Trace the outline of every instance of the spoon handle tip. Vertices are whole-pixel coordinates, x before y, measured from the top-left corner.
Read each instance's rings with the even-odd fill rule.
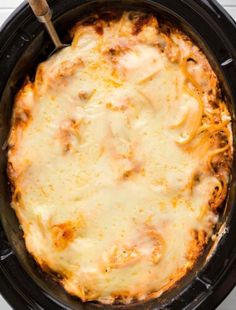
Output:
[[[28,2],[32,9],[35,15],[40,19],[40,17],[44,17],[50,15],[51,15],[51,11],[46,0],[28,0]]]

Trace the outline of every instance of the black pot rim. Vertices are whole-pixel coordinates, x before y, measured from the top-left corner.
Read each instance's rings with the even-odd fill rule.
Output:
[[[27,294],[14,280],[14,275],[9,271],[11,267],[28,279],[29,283],[33,282],[20,265],[17,258],[11,250],[11,247],[8,245],[5,250],[4,255],[2,255],[0,246],[0,292],[12,307],[16,309],[23,307],[26,309],[42,309],[41,305],[38,302],[38,300],[32,300]],[[199,299],[191,304],[189,309],[205,309],[207,308],[212,309],[216,308],[219,304],[230,292],[236,284],[236,245],[235,245],[228,258],[227,264],[224,266],[224,270],[214,270],[222,275],[213,283],[208,278],[203,276],[198,278],[198,285],[202,285],[207,288],[207,294],[202,295],[202,299],[198,296]],[[236,24],[230,15],[214,0],[184,0],[179,0],[187,4],[197,4],[201,1],[201,5],[207,16],[215,19],[218,13],[221,17],[221,25],[223,26],[227,43],[229,52],[232,57],[232,60],[235,64],[236,58],[236,45],[232,42],[236,42]],[[0,29],[0,42],[6,41],[4,45],[0,47],[0,56],[5,53],[4,48],[8,48],[8,42],[11,38],[7,36],[15,26],[16,22],[21,19],[23,15],[25,19],[33,17],[27,14],[29,9],[25,0],[9,17]],[[54,299],[50,297],[34,283],[32,283],[32,289],[38,290],[38,298],[44,299],[44,302],[49,304],[53,307],[49,309],[65,309],[63,306],[58,304]],[[228,232],[221,238],[221,251],[228,250],[224,248],[224,243],[232,232],[230,227]],[[236,217],[236,211],[228,221],[232,224]],[[5,237],[2,230],[2,236],[0,234],[0,243]],[[232,69],[236,74],[236,66]],[[0,225],[0,233],[2,229]],[[217,255],[220,255],[219,250]],[[236,100],[236,94],[234,98]]]

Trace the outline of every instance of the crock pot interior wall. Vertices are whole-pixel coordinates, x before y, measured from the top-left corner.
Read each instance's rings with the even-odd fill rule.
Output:
[[[35,262],[26,251],[21,231],[14,212],[10,207],[10,193],[6,173],[6,151],[3,147],[0,156],[0,167],[1,171],[0,178],[0,213],[5,232],[14,251],[19,261],[30,277],[39,285],[44,295],[55,303],[58,308],[66,306],[72,309],[95,309],[103,307],[108,309],[115,308],[144,309],[191,309],[200,304],[211,295],[213,289],[224,275],[222,273],[228,262],[236,260],[236,247],[232,236],[236,234],[236,229],[230,224],[236,221],[236,213],[233,207],[236,191],[235,176],[233,172],[231,186],[224,212],[222,214],[218,229],[224,224],[226,228],[225,233],[217,242],[217,248],[211,258],[206,262],[206,258],[213,244],[209,244],[193,271],[180,281],[177,286],[156,300],[125,306],[102,306],[97,303],[89,303],[83,304],[76,298],[70,296],[47,275],[40,271]],[[236,99],[233,91],[236,87],[236,81],[234,76],[236,72],[235,63],[229,59],[236,59],[235,51],[219,28],[220,17],[214,16],[214,1],[203,1],[212,4],[201,9],[200,1],[196,0],[184,1],[162,0],[157,2],[144,0],[145,1],[82,1],[77,0],[65,1],[60,1],[49,1],[53,10],[57,28],[61,36],[68,40],[67,31],[74,23],[89,12],[104,8],[108,9],[115,8],[141,9],[150,10],[179,24],[185,31],[189,33],[208,55],[210,61],[217,72],[224,86],[226,96],[230,99],[231,103],[230,109],[234,117],[235,110],[234,106]],[[26,74],[34,75],[34,70],[37,64],[45,59],[53,48],[51,41],[40,24],[36,21],[29,8],[24,6],[15,21],[15,25],[20,25],[17,30],[12,31],[10,23],[0,38],[2,43],[0,51],[0,70],[2,77],[0,84],[1,97],[0,104],[0,144],[4,145],[8,135],[13,101],[17,90],[23,82]],[[234,169],[236,164],[234,159]]]

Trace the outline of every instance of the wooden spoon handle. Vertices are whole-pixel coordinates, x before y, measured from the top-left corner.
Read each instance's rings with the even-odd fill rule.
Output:
[[[35,15],[40,18],[41,17],[48,15],[50,15],[50,9],[46,0],[28,0],[28,2],[32,9]]]

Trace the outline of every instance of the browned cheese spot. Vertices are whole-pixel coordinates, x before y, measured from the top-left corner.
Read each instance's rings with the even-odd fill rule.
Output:
[[[60,224],[56,224],[52,225],[51,230],[52,242],[53,240],[54,245],[58,251],[62,251],[66,249],[74,239],[78,237],[82,234],[84,233],[84,228],[85,230],[86,224],[84,219],[81,215],[78,220],[74,222],[70,221],[65,222]]]
[[[191,233],[192,238],[193,238],[191,242],[190,243],[189,248],[187,252],[187,259],[188,259],[190,263],[194,263],[201,253],[204,247],[207,242],[207,236],[205,231],[201,231],[193,230]]]

